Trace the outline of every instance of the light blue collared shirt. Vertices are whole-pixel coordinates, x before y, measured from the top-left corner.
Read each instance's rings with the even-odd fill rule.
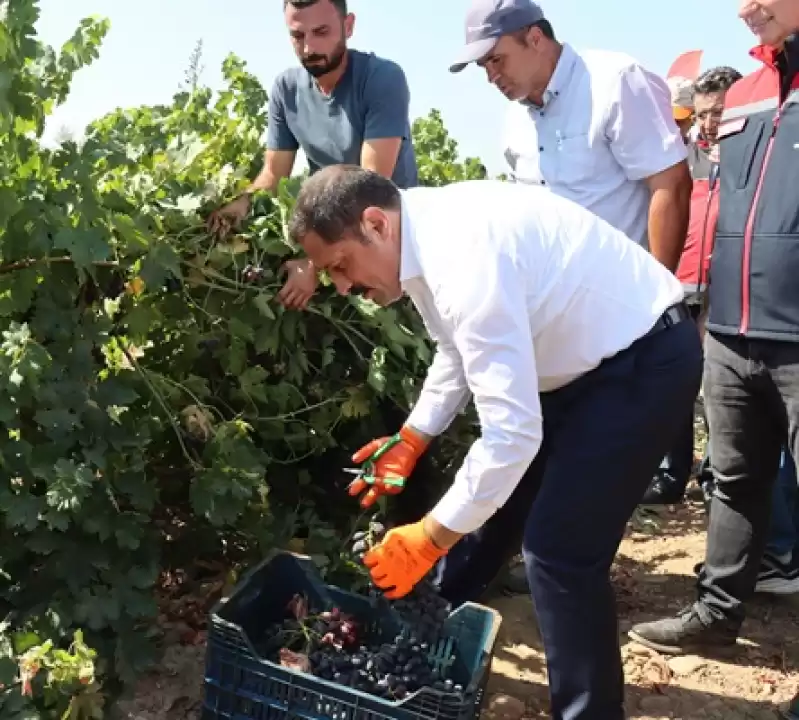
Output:
[[[509,165],[511,178],[518,182],[543,186],[597,214],[646,248],[649,204],[652,195],[644,180],[686,159],[686,148],[673,118],[669,90],[664,80],[643,68],[631,58],[621,53],[602,51],[589,51],[578,54],[570,45],[564,44],[562,53],[540,107],[529,103],[512,103],[507,115],[504,155]]]

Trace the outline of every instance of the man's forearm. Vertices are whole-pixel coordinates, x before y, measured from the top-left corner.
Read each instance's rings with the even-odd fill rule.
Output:
[[[684,248],[688,227],[688,203],[683,199],[681,189],[671,190],[658,190],[652,195],[649,213],[649,242],[651,254],[660,262],[672,272],[676,272]]]
[[[676,272],[684,248],[689,222],[690,186],[687,191],[681,186],[670,189],[659,189],[653,192],[649,209],[648,232],[650,252],[653,256],[673,273]]]
[[[248,187],[246,192],[252,193],[260,191],[264,191],[273,194],[278,187],[280,178],[275,177],[271,170],[264,168]]]
[[[436,520],[430,515],[426,515],[423,520],[423,527],[426,535],[435,546],[443,550],[450,550],[463,536],[463,534],[450,530]]]
[[[265,191],[271,194],[276,192],[282,179],[290,176],[293,169],[296,154],[292,151],[267,150],[264,155],[263,167],[258,175],[248,188],[247,192]]]

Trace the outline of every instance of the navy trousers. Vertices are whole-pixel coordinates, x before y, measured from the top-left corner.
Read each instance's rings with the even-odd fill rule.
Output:
[[[480,530],[459,542],[437,568],[441,592],[454,604],[479,599],[510,557],[522,550],[547,659],[553,720],[623,720],[624,687],[615,600],[608,575],[627,523],[695,400],[701,380],[702,352],[696,326],[688,319],[645,337],[568,386],[541,396],[544,423],[543,442],[540,452],[506,504]]]

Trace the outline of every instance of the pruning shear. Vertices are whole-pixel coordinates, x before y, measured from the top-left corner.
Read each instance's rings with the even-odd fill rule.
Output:
[[[379,480],[383,485],[403,488],[407,479],[400,477],[377,477],[374,473],[374,463],[389,450],[401,442],[401,438],[399,434],[395,434],[382,445],[369,459],[364,462],[360,468],[343,468],[343,472],[356,476],[356,480],[358,479],[362,480],[369,485],[375,484]]]

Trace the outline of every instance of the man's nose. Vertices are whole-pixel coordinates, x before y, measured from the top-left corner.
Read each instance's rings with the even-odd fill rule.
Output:
[[[739,0],[739,9],[738,13],[739,17],[744,18],[754,12],[757,7],[757,3],[752,0]]]

